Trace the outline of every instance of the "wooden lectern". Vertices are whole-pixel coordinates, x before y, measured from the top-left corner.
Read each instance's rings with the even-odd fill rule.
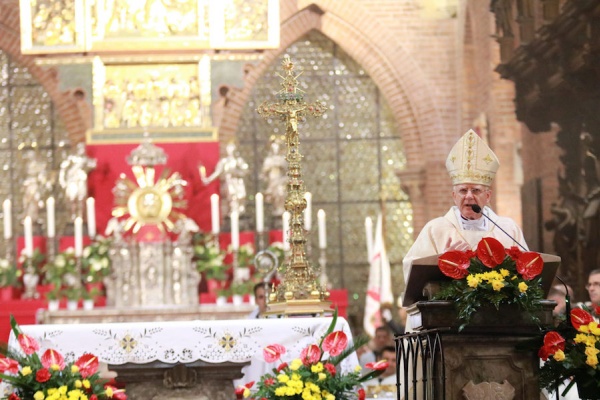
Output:
[[[436,334],[440,337],[443,356],[434,360],[424,361],[417,357],[411,362],[420,363],[427,362],[442,363],[445,374],[445,381],[435,377],[427,377],[433,386],[423,391],[436,394],[435,398],[450,400],[462,400],[471,397],[470,393],[483,390],[502,390],[507,399],[523,400],[540,399],[540,390],[538,380],[539,361],[536,350],[527,351],[517,350],[517,346],[540,334],[540,327],[531,320],[531,316],[515,307],[502,307],[497,311],[493,305],[474,314],[470,323],[463,331],[458,332],[459,321],[452,301],[430,301],[429,299],[440,282],[452,280],[441,273],[437,264],[438,255],[414,260],[408,279],[403,299],[404,306],[408,307],[408,324],[413,330],[422,332],[426,335],[433,330],[440,329]],[[560,263],[560,257],[543,253],[544,267],[542,278],[543,291],[547,295]],[[552,311],[556,302],[544,300],[540,311],[536,314],[542,326],[549,326],[553,324]],[[414,341],[418,334],[414,333],[396,339],[400,341]],[[404,360],[399,359],[397,363],[401,375],[405,367]]]

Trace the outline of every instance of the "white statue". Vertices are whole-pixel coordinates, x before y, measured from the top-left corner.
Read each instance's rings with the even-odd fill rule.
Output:
[[[206,177],[206,172],[203,166],[200,166],[200,176],[203,183],[207,185],[220,176],[223,183],[221,187],[225,198],[229,207],[228,213],[234,210],[238,211],[239,217],[245,212],[246,191],[244,179],[248,172],[248,165],[237,153],[235,143],[231,142],[226,145],[226,156],[218,161],[214,171],[210,176]]]
[[[44,206],[43,202],[46,197],[46,194],[51,192],[54,179],[51,176],[47,168],[47,164],[41,157],[37,151],[27,151],[24,156],[25,160],[24,164],[26,167],[26,176],[23,182],[22,202],[23,206],[23,217],[30,216],[33,223],[38,222],[39,210]]]
[[[88,157],[85,152],[85,143],[81,142],[76,145],[76,152],[65,159],[60,165],[59,184],[65,191],[65,198],[70,204],[72,217],[82,216],[83,208],[83,204],[87,196],[87,184],[88,172],[96,167],[97,161]]]
[[[285,157],[281,152],[282,140],[274,135],[271,139],[269,153],[262,164],[261,177],[267,183],[267,187],[264,193],[266,201],[272,205],[272,215],[278,217],[282,216],[285,210],[286,187],[288,178],[286,173],[287,167],[287,163]]]

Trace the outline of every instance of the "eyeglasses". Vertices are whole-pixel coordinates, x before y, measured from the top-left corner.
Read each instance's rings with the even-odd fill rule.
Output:
[[[488,189],[472,188],[461,188],[456,191],[459,195],[463,197],[467,196],[467,195],[469,191],[471,192],[473,196],[478,196],[488,191]]]
[[[588,289],[593,288],[591,287],[600,288],[600,282],[594,282],[586,284],[585,288]]]

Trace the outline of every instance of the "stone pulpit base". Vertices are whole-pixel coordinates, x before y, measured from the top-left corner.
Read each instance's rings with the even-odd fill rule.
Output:
[[[445,400],[478,399],[529,400],[541,398],[538,380],[539,360],[536,349],[518,350],[517,347],[524,344],[540,334],[540,327],[532,322],[530,317],[515,308],[497,310],[493,307],[480,311],[463,331],[458,332],[458,323],[452,302],[444,301],[423,301],[414,304],[408,308],[409,318],[413,328],[420,331],[440,329],[441,348],[445,378]],[[552,322],[552,310],[555,304],[551,301],[542,301],[542,309],[536,314],[542,326],[550,326]],[[434,387],[429,386],[426,390],[430,393],[442,393],[441,380],[437,377],[427,377]],[[404,337],[397,340],[409,340]],[[417,357],[417,363],[423,362]],[[419,388],[418,393],[423,393]]]

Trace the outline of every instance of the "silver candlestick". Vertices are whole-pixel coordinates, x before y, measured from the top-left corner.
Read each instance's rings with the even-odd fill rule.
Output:
[[[320,248],[320,254],[318,260],[319,265],[320,269],[320,274],[319,279],[320,283],[323,288],[328,290],[331,289],[331,284],[327,276],[327,272],[326,267],[327,265],[326,248]]]

